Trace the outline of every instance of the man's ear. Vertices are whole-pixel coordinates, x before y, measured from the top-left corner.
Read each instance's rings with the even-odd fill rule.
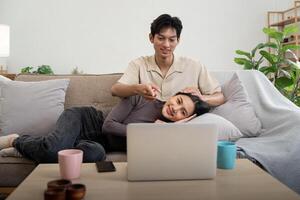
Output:
[[[151,43],[154,43],[154,38],[150,32],[149,34],[149,39]]]
[[[180,42],[180,38],[178,38],[177,41],[178,44]]]

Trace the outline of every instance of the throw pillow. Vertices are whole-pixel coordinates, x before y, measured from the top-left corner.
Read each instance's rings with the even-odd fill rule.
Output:
[[[0,75],[0,81],[12,81],[12,80],[4,76]]]
[[[254,109],[249,100],[246,92],[243,86],[236,73],[235,73],[231,79],[226,83],[222,87],[222,91],[225,97],[226,101],[224,104],[212,109],[211,113],[213,113],[221,116],[233,123],[240,131],[243,135],[247,137],[251,137],[258,136],[261,132],[262,125],[260,121],[257,117]]]
[[[210,113],[206,113],[193,119],[187,123],[192,123],[203,124],[212,123],[216,125],[218,130],[218,140],[226,140],[235,141],[239,139],[242,135],[238,128],[234,126],[231,122],[227,120],[222,117],[215,114]]]
[[[49,133],[53,128],[58,118],[64,109],[65,95],[69,83],[69,79],[60,79],[56,80],[43,81],[35,82],[9,81],[0,80],[0,131],[0,135],[5,135],[15,133],[22,135],[24,134],[37,135],[44,135]]]

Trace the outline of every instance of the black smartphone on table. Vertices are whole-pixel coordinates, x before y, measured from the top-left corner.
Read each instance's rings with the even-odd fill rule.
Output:
[[[97,171],[100,172],[112,172],[116,171],[116,169],[112,161],[100,161],[96,162]]]

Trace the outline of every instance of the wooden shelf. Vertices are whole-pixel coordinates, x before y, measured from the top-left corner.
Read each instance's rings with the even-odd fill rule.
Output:
[[[300,9],[300,0],[295,0],[292,7],[286,10],[282,11],[269,11],[267,14],[268,27],[273,27],[277,30],[279,31],[283,31],[286,26],[289,25],[297,25],[297,27],[299,22],[300,24],[300,17],[299,13]],[[289,45],[300,45],[300,32],[296,33],[291,36],[286,36],[285,40],[283,41],[288,41],[283,43],[284,46]],[[300,51],[298,50],[294,50],[296,51],[293,51],[298,58],[300,58]],[[271,49],[273,48],[269,48],[269,52],[275,51]],[[268,37],[268,41],[270,42],[272,38]],[[293,60],[293,57],[289,59]],[[289,55],[285,55],[288,56],[289,58]]]
[[[283,45],[287,45],[296,44],[296,41],[289,41],[291,42],[287,42],[283,43]],[[298,44],[300,42],[299,40]]]
[[[295,35],[291,35],[293,36],[292,40],[287,42],[283,42],[283,45],[287,45],[294,44],[300,45],[300,35],[298,34],[293,34]],[[296,39],[298,39],[298,41],[296,44]]]
[[[291,41],[283,43],[283,45],[297,45],[295,44],[300,45],[300,41],[299,39],[297,44],[295,40],[294,40],[292,41]]]
[[[284,26],[295,23],[296,17],[293,17],[288,19],[275,23],[269,25],[273,27],[276,26]],[[300,22],[300,17],[297,17],[297,22]]]

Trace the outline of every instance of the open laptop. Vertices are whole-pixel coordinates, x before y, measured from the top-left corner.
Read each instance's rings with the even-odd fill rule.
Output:
[[[156,123],[139,123],[137,124],[129,124],[127,127],[127,143],[128,181],[135,181],[160,180],[177,180],[200,179],[213,179],[216,175],[217,134],[217,130],[216,126],[212,124],[172,123],[164,123],[160,124]]]

